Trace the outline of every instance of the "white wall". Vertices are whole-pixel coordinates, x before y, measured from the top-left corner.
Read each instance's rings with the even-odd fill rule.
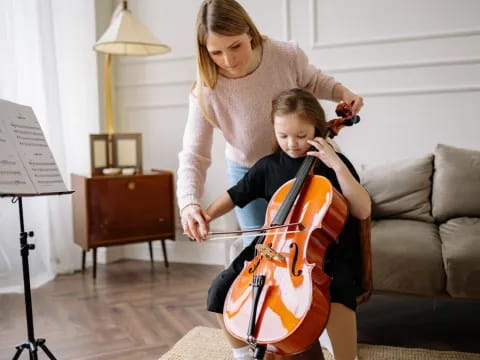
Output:
[[[307,53],[313,63],[332,75],[365,98],[365,108],[361,111],[362,122],[355,128],[344,130],[337,140],[360,171],[364,167],[404,158],[420,156],[433,151],[435,144],[441,142],[457,146],[480,149],[480,118],[478,111],[480,96],[480,3],[476,0],[426,0],[422,1],[348,0],[325,1],[313,0],[241,0],[262,33],[274,38],[296,40]],[[161,168],[176,171],[187,112],[188,93],[195,76],[194,48],[195,20],[199,0],[183,0],[176,2],[148,0],[131,0],[128,7],[163,41],[174,49],[170,54],[148,58],[116,58],[116,109],[118,128],[122,131],[141,131],[144,138],[144,169]],[[220,134],[216,134],[213,155],[213,165],[209,171],[204,200],[205,205],[226,188],[225,167],[223,152],[224,143]],[[200,252],[198,245],[173,243],[168,245],[175,255],[173,260],[182,260],[182,251],[175,251],[175,246]],[[231,228],[235,224],[233,215],[214,224],[216,228]],[[130,248],[130,256],[146,257],[146,250],[138,246]],[[329,118],[334,118],[334,104],[325,104]]]

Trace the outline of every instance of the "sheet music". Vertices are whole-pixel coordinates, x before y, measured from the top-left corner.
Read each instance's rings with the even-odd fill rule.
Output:
[[[55,161],[47,143],[39,123],[30,107],[0,100],[0,193],[25,194],[34,194],[63,192],[67,190]]]
[[[3,121],[0,121],[0,193],[17,193],[32,194],[36,193],[32,183],[20,159],[10,141],[6,132]],[[2,118],[6,115],[0,103],[0,115]]]

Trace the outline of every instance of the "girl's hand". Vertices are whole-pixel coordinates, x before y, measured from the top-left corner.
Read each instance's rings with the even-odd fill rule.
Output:
[[[353,115],[356,115],[360,110],[363,106],[363,98],[347,89],[346,88],[341,99],[346,103],[351,106]]]
[[[317,137],[312,140],[308,140],[308,143],[317,149],[319,151],[311,151],[307,152],[307,155],[315,156],[322,161],[326,165],[331,168],[336,172],[340,169],[345,165],[341,159],[340,159],[331,145],[324,139],[320,137]]]
[[[209,229],[209,224],[211,217],[203,211],[199,205],[195,204],[191,204],[182,209],[181,214],[181,221],[183,229],[185,234],[192,239],[194,239],[198,242],[204,242]]]

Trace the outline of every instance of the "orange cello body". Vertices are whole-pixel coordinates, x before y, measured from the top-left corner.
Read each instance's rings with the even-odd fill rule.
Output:
[[[227,330],[236,338],[246,341],[253,305],[252,285],[254,275],[265,275],[265,282],[258,301],[255,323],[254,344],[267,345],[267,351],[283,355],[296,354],[304,351],[317,341],[327,322],[330,310],[329,290],[331,279],[323,270],[327,249],[338,237],[345,223],[348,213],[347,201],[331,184],[325,177],[310,174],[306,179],[284,223],[289,224],[301,223],[300,232],[292,233],[288,227],[283,231],[268,230],[262,243],[281,255],[279,258],[269,258],[259,253],[250,262],[246,262],[242,271],[232,285],[227,295],[224,307],[224,319]],[[265,224],[269,225],[287,196],[295,179],[292,179],[280,187],[269,202]],[[269,236],[269,232],[276,233]]]

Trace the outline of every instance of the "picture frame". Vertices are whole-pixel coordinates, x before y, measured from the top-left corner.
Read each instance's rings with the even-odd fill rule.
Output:
[[[90,149],[91,171],[92,175],[101,175],[104,168],[111,167],[111,154],[108,134],[90,134]]]
[[[116,134],[112,134],[112,167],[121,169],[126,168],[135,168],[137,173],[142,173],[143,164],[142,163],[142,133],[118,133]]]

